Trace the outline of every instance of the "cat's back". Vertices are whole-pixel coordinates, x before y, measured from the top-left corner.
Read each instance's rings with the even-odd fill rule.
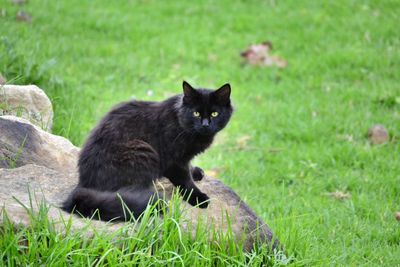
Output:
[[[175,107],[175,103],[178,102],[181,97],[180,95],[176,95],[167,99],[163,101],[158,102],[152,101],[147,101],[133,100],[125,102],[120,103],[110,110],[110,111],[107,115],[112,117],[115,116],[141,116],[141,115],[146,117],[153,116],[159,116],[166,112],[172,112]]]
[[[93,130],[87,140],[86,145],[92,146],[94,143],[101,144],[119,142],[126,139],[138,139],[146,141],[151,141],[152,136],[158,136],[158,130],[162,124],[160,121],[164,121],[165,116],[173,116],[174,108],[174,104],[177,100],[176,96],[171,98],[161,102],[143,101],[133,100],[121,103],[112,108],[103,118]]]
[[[114,107],[105,117],[103,121],[113,122],[125,125],[128,124],[131,128],[132,126],[139,127],[150,127],[158,124],[160,119],[165,119],[165,117],[169,115],[173,115],[174,111],[174,103],[177,101],[178,97],[172,97],[168,99],[160,102],[148,101],[143,101],[133,100],[126,102],[124,102]]]
[[[122,116],[122,117],[126,116],[145,115],[148,113],[153,113],[157,110],[160,103],[158,102],[146,101],[133,100],[129,101],[123,102],[113,107],[108,113],[105,117],[106,118],[110,118]]]
[[[104,138],[117,140],[123,137],[124,133],[134,133],[138,130],[149,126],[156,123],[159,103],[155,102],[143,101],[130,100],[132,101],[123,102],[112,108],[103,118],[93,130],[92,136],[96,138],[96,136]]]

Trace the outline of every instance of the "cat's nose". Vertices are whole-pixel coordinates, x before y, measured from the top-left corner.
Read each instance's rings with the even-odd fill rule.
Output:
[[[205,127],[209,126],[209,120],[207,119],[202,119],[202,126]]]

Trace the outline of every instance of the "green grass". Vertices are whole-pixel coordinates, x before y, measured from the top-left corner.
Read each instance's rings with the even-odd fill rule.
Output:
[[[77,1],[31,1],[25,6],[14,6],[9,1],[1,0],[0,5],[7,15],[0,17],[0,72],[15,83],[35,83],[42,87],[53,101],[55,110],[55,133],[68,137],[77,145],[81,145],[89,131],[110,107],[119,102],[133,97],[146,100],[159,100],[180,92],[183,78],[196,86],[217,87],[226,82],[231,82],[236,111],[231,123],[220,135],[213,147],[194,162],[205,169],[221,168],[218,178],[232,187],[271,227],[285,245],[294,265],[400,266],[400,226],[393,213],[400,210],[400,102],[400,33],[398,29],[400,9],[399,1],[206,1]],[[249,43],[272,40],[275,53],[290,62],[286,69],[262,68],[243,65],[239,54]],[[378,146],[370,145],[366,137],[368,128],[377,123],[385,125],[391,136],[391,142]],[[34,17],[31,24],[15,22],[14,16],[19,8],[28,11]],[[352,197],[339,201],[326,194],[335,191],[348,192]],[[244,136],[251,137],[244,148],[238,147],[236,140]],[[181,250],[174,248],[159,248],[159,253]],[[105,253],[92,247],[92,253],[99,255]],[[199,257],[198,264],[210,264]],[[148,90],[155,92],[152,96],[147,95]],[[45,247],[40,253],[49,253]],[[77,244],[69,249],[79,249]]]
[[[37,212],[31,212],[35,205],[35,199],[31,198],[32,206],[26,207],[31,223],[28,227],[14,225],[5,212],[0,211],[0,215],[5,223],[0,227],[0,252],[1,264],[7,266],[103,266],[159,266],[163,265],[172,266],[260,266],[260,264],[267,263],[271,266],[278,266],[291,260],[278,250],[271,254],[267,245],[256,246],[250,253],[243,253],[243,240],[235,241],[230,235],[217,230],[211,225],[199,224],[193,230],[193,236],[184,230],[180,223],[185,221],[182,216],[184,211],[179,210],[181,198],[175,195],[167,206],[160,212],[149,206],[139,221],[130,221],[117,230],[109,231],[93,227],[90,220],[86,220],[86,224],[80,230],[72,229],[72,222],[71,217],[64,218],[57,223],[49,220],[47,214],[50,206],[39,202]],[[163,215],[158,216],[162,211]]]

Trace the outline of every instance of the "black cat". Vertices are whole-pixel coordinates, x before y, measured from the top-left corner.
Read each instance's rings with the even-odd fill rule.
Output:
[[[189,165],[192,158],[210,146],[216,133],[226,126],[232,114],[232,108],[230,98],[231,89],[228,83],[217,90],[199,89],[193,89],[189,83],[183,81],[183,95],[178,95],[161,102],[155,102],[133,101],[122,103],[111,110],[92,131],[81,152],[78,164],[79,168],[79,183],[62,206],[64,210],[70,212],[74,211],[88,217],[95,215],[98,209],[101,220],[130,220],[130,215],[125,212],[122,206],[121,198],[136,218],[144,211],[149,203],[157,200],[153,185],[154,180],[163,176],[168,178],[174,185],[178,187],[181,194],[191,205],[197,205],[201,208],[207,208],[209,197],[198,189],[193,180],[201,180],[204,175],[202,169]]]

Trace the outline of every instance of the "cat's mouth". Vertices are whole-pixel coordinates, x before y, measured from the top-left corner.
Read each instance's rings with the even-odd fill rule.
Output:
[[[212,128],[208,127],[200,127],[196,129],[196,132],[201,135],[212,135],[214,134],[214,130],[213,132]]]

